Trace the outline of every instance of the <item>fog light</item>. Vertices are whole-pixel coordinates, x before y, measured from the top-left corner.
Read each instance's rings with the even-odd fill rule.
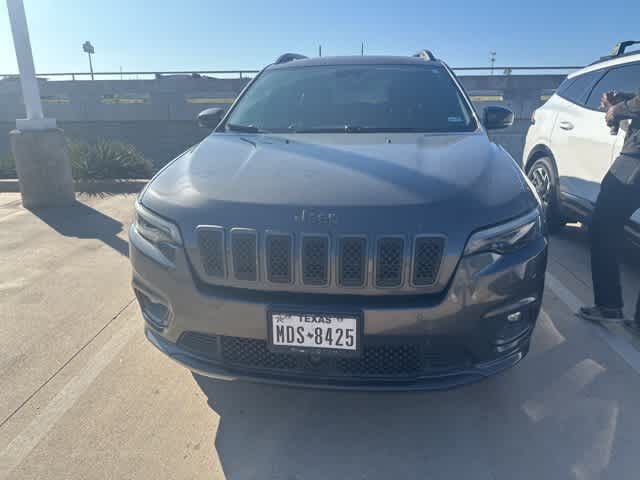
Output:
[[[135,292],[139,302],[145,320],[157,329],[163,329],[168,325],[170,316],[170,311],[168,307],[157,298],[153,298],[137,290]]]
[[[508,315],[507,317],[507,321],[511,323],[519,322],[522,318],[522,312],[519,311]]]
[[[513,346],[519,342],[525,334],[529,333],[532,327],[531,323],[528,315],[521,311],[517,311],[502,317],[502,325],[497,332],[496,338],[494,344],[499,347],[499,351],[502,351]]]

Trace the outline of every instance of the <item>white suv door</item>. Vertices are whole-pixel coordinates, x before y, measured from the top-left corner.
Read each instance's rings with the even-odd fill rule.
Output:
[[[586,107],[593,110],[598,108],[599,100],[603,93],[608,91],[615,90],[628,93],[636,93],[640,92],[640,62],[634,62],[610,68],[604,76],[594,87],[586,103]],[[621,128],[615,140],[615,144],[612,154],[612,161],[618,156],[624,142],[627,128],[629,121],[622,122]]]
[[[572,84],[563,92],[563,96],[555,105],[558,113],[551,137],[551,143],[558,170],[561,192],[595,203],[600,189],[600,184],[611,164],[616,138],[610,134],[610,129],[606,126],[603,112],[586,107],[586,102],[594,86],[606,71],[600,70],[576,76]]]

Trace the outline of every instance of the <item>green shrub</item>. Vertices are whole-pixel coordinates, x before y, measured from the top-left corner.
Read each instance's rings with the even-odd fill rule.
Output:
[[[14,159],[11,153],[7,153],[7,154],[0,156],[0,178],[16,178],[16,174],[15,163]]]
[[[74,179],[125,179],[150,178],[153,172],[153,164],[136,150],[134,146],[117,141],[109,140],[99,140],[94,143],[88,143],[68,140],[68,149]]]
[[[150,178],[153,173],[153,164],[136,150],[134,146],[117,141],[105,140],[100,140],[94,143],[90,143],[68,140],[68,150],[72,168],[73,178],[87,180],[96,179],[125,179]],[[9,153],[0,157],[0,178],[16,178],[15,162],[13,156]]]

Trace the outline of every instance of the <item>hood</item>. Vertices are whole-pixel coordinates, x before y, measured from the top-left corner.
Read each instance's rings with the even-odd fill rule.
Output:
[[[259,210],[270,207],[356,210],[362,214],[364,208],[373,213],[393,209],[435,211],[457,220],[470,222],[472,229],[510,219],[535,207],[535,200],[525,183],[523,175],[513,159],[501,148],[492,143],[484,132],[469,134],[326,134],[278,136],[214,133],[174,161],[154,178],[145,191],[142,201],[149,208],[171,219],[182,219],[196,212],[230,211],[230,207],[253,205]],[[195,223],[208,223],[201,219],[193,218]]]

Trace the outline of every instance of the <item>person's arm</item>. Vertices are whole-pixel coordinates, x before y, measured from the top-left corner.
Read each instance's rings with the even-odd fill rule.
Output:
[[[608,124],[618,123],[622,120],[630,119],[635,120],[640,119],[640,95],[624,93],[625,94],[618,94],[626,99],[625,100],[615,104],[608,109],[606,119]]]

